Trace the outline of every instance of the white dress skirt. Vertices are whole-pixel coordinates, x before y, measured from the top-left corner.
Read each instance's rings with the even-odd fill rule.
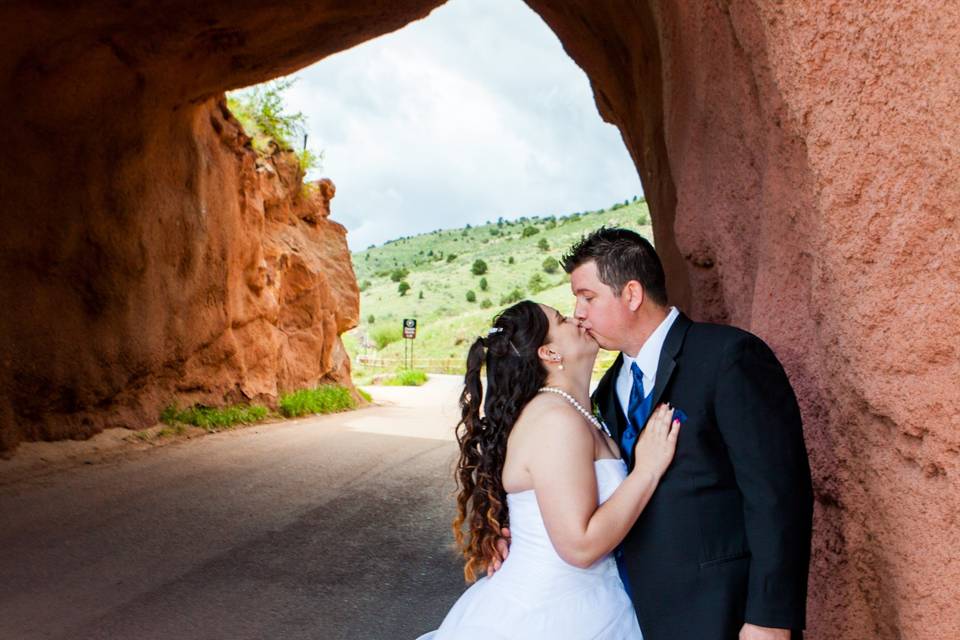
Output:
[[[548,538],[534,490],[506,495],[510,518],[511,544],[508,558],[493,576],[482,578],[464,592],[448,613],[438,630],[420,636],[419,640],[643,640],[632,604],[623,587],[613,555],[609,553],[587,569],[574,567],[560,558]],[[599,504],[608,499],[627,475],[626,463],[619,459],[595,460]]]

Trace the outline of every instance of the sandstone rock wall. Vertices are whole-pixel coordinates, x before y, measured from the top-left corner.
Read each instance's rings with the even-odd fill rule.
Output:
[[[817,499],[808,638],[823,639],[960,638],[958,534],[960,327],[960,164],[960,4],[944,0],[917,3],[724,0],[667,3],[629,0],[529,0],[591,79],[600,113],[619,127],[643,181],[674,301],[696,317],[739,324],[767,339],[785,363],[801,401]],[[0,6],[0,74],[5,153],[0,154],[0,271],[4,279],[0,294],[0,436],[8,447],[22,437],[63,437],[87,433],[105,423],[152,419],[163,385],[202,397],[206,385],[228,396],[255,397],[337,365],[338,353],[313,327],[349,326],[350,314],[330,316],[320,277],[312,285],[307,272],[330,274],[339,266],[292,249],[307,238],[303,209],[274,195],[277,183],[249,165],[214,98],[222,91],[275,77],[426,15],[440,0],[276,3],[169,2],[161,6],[103,0],[55,9],[23,1]],[[301,341],[328,355],[320,367],[289,358]],[[339,242],[325,232],[315,242]]]
[[[221,99],[213,98],[188,109],[184,117],[156,119],[136,139],[114,140],[107,128],[85,143],[106,146],[106,152],[68,149],[75,164],[63,178],[50,209],[5,213],[5,242],[20,244],[5,247],[4,335],[16,338],[3,344],[5,405],[13,409],[0,429],[0,440],[7,449],[22,439],[84,438],[107,426],[140,427],[155,423],[163,405],[220,404],[253,401],[274,405],[280,393],[329,380],[350,385],[350,365],[338,335],[358,322],[359,295],[343,227],[327,218],[334,187],[328,179],[302,188],[302,176],[294,153],[281,153],[259,159]]]
[[[955,3],[819,3],[736,1],[677,3],[531,1],[590,77],[602,115],[619,126],[641,174],[653,214],[658,250],[664,255],[672,298],[696,317],[737,324],[765,337],[784,362],[799,396],[814,475],[816,510],[809,606],[809,638],[960,638],[960,568],[958,564],[960,503],[960,265],[960,75],[960,7]]]

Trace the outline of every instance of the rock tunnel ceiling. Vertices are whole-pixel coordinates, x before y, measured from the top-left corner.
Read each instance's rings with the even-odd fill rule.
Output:
[[[957,151],[960,146],[960,80],[937,69],[960,69],[960,11],[954,3],[932,2],[911,8],[838,4],[827,11],[802,3],[722,0],[699,3],[529,0],[590,78],[600,114],[619,127],[644,184],[674,301],[694,317],[742,325],[767,340],[785,364],[801,402],[817,497],[808,625],[813,638],[959,637],[960,623],[954,607],[960,584],[957,477],[960,427],[955,380],[960,379],[960,322]],[[349,364],[338,335],[358,322],[358,294],[342,227],[328,219],[332,183],[305,201],[291,191],[297,169],[279,155],[267,172],[258,166],[222,101],[223,91],[279,76],[425,16],[440,2],[163,3],[101,1],[54,9],[25,1],[0,7],[6,153],[0,155],[2,289],[0,293],[0,448],[10,450],[23,440],[83,437],[107,427],[150,424],[170,395],[193,401],[275,400],[280,390],[329,378],[349,383]]]

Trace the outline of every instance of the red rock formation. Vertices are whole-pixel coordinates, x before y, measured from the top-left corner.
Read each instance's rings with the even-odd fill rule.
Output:
[[[672,298],[698,317],[734,323],[765,337],[784,361],[801,401],[815,482],[816,505],[808,636],[814,638],[960,638],[960,565],[955,561],[960,544],[960,464],[960,287],[960,162],[960,76],[945,70],[960,68],[960,11],[954,2],[916,4],[747,2],[646,3],[530,0],[590,77],[602,116],[619,126],[641,174],[652,209],[658,249],[665,257]]]
[[[958,239],[960,116],[960,10],[955,2],[826,4],[756,0],[661,3],[614,0],[529,0],[591,79],[600,113],[619,127],[643,180],[674,300],[697,317],[732,322],[764,336],[784,361],[802,402],[817,498],[808,637],[826,639],[960,638],[957,485],[960,423],[955,380],[960,379],[960,243]],[[296,356],[319,346],[339,321],[329,316],[328,295],[305,274],[336,270],[318,254],[303,258],[310,214],[272,193],[284,174],[282,161],[273,182],[250,166],[213,99],[222,91],[277,76],[423,16],[438,0],[226,4],[169,2],[161,7],[102,0],[52,11],[21,0],[0,7],[0,61],[5,153],[0,154],[0,253],[5,281],[0,292],[0,436],[8,447],[21,438],[81,436],[104,424],[152,420],[161,388],[255,398],[327,368]]]

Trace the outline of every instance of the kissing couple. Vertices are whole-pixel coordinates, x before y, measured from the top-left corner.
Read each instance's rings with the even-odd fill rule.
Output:
[[[465,559],[465,578],[473,582],[426,640],[783,640],[803,637],[812,523],[812,487],[797,401],[784,370],[769,347],[756,336],[733,327],[696,322],[668,304],[664,272],[653,246],[633,230],[602,228],[581,239],[562,259],[576,300],[573,318],[543,304],[523,300],[498,315],[488,333],[471,345],[460,406],[457,516],[453,532]],[[590,397],[591,374],[599,348],[621,351]]]

